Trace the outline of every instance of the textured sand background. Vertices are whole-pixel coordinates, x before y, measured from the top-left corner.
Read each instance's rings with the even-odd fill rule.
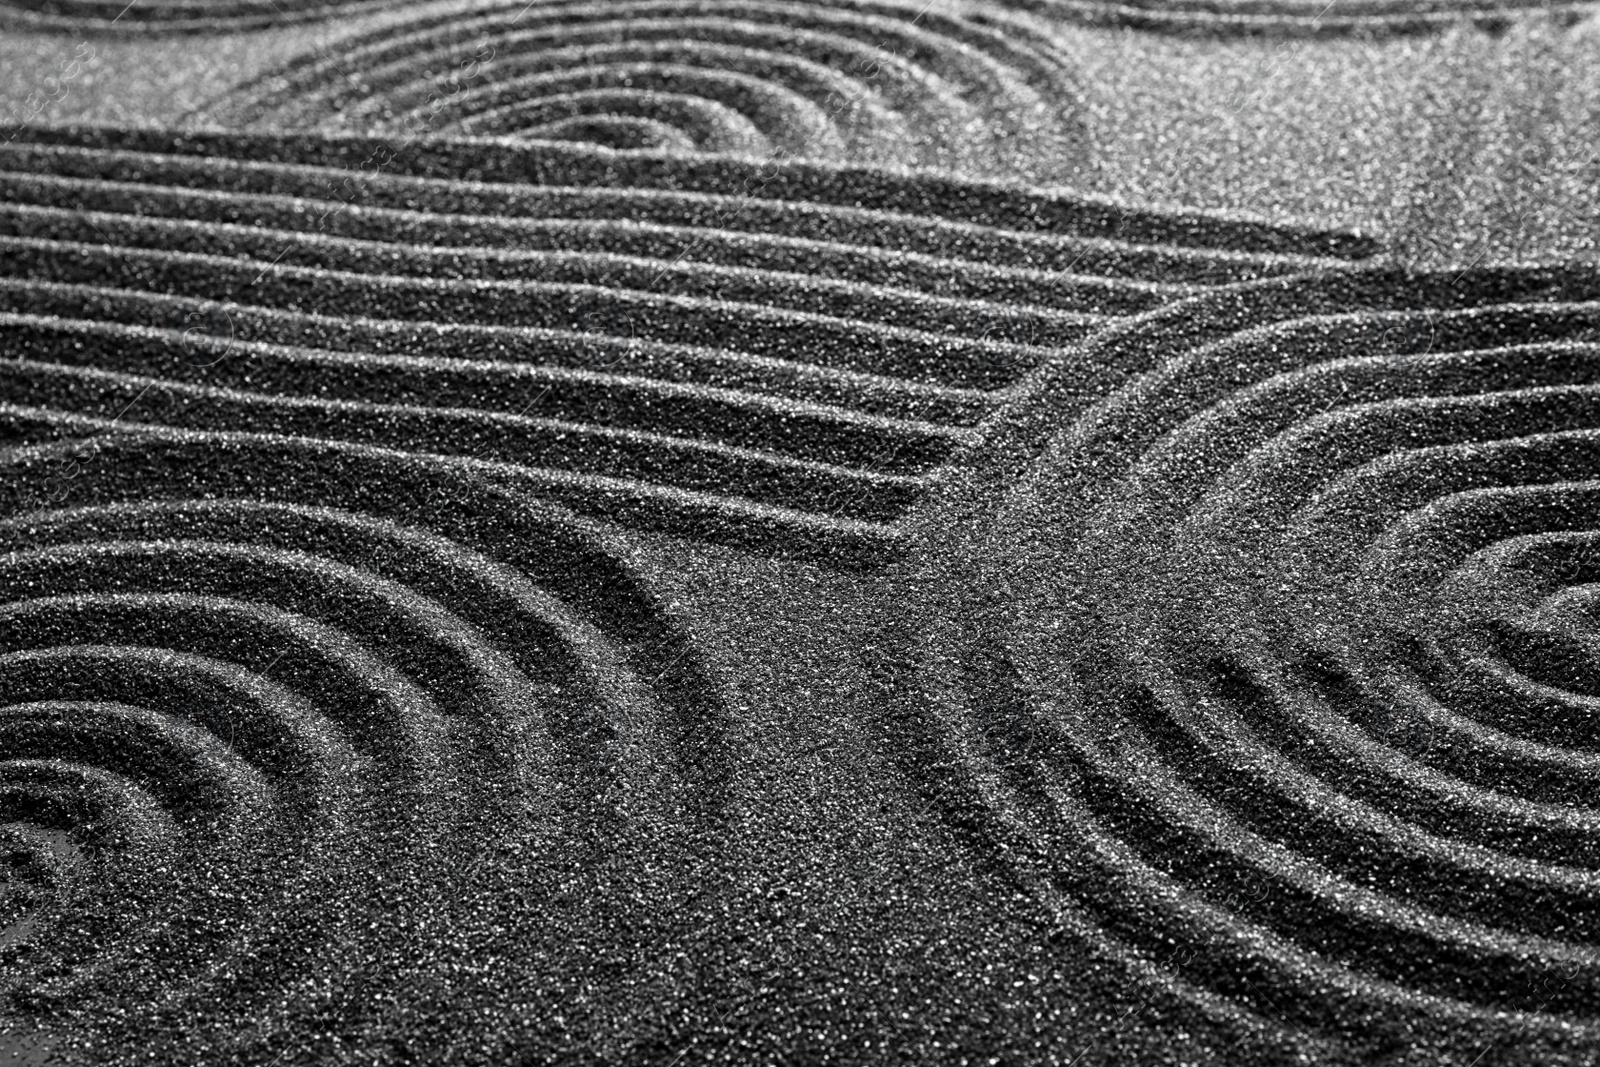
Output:
[[[1597,229],[1600,23],[1587,5],[657,2],[242,5],[134,8],[0,3],[0,302],[4,551],[0,624],[0,1048],[16,1062],[1583,1064],[1600,1050],[1594,651]]]
[[[1581,5],[1537,5],[1482,24],[1447,18],[1433,32],[1300,35],[1167,34],[1081,24],[1036,3],[1037,13],[989,6],[1046,37],[1070,73],[1075,96],[1057,101],[1086,131],[1088,165],[1070,184],[1137,203],[1232,209],[1269,217],[1354,227],[1378,234],[1409,259],[1451,264],[1485,256],[1528,258],[1593,254],[1593,161],[1595,27]],[[9,34],[1,45],[9,122],[32,115],[27,96],[42,87],[47,97],[34,121],[191,124],[228,87],[268,73],[299,53],[339,55],[338,43],[396,18],[376,14],[247,35],[161,37],[155,34]],[[86,46],[95,50],[57,95],[52,78]],[[928,11],[987,10],[935,0]],[[930,161],[961,171],[959,159]]]

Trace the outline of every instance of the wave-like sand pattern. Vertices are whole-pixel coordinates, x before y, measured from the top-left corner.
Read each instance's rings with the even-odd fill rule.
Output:
[[[430,13],[341,42],[237,89],[204,117],[226,128],[297,129],[387,135],[474,135],[585,142],[615,148],[940,168],[966,174],[1082,184],[1090,151],[1079,113],[1079,90],[1067,60],[1045,38],[997,13],[978,19],[865,0],[618,0],[527,4],[519,2]]]
[[[716,128],[737,141],[754,134],[739,112],[778,112],[791,119],[815,109],[793,109],[793,97],[822,97],[848,86],[854,94],[832,99],[859,100],[878,92],[864,86],[889,72],[903,94],[910,78],[950,80],[952,57],[977,49],[1016,87],[1047,69],[1044,85],[1061,74],[1048,41],[1003,16],[1007,7],[1086,25],[1194,36],[1337,37],[1435,33],[1465,22],[1493,30],[1530,11],[1578,21],[1593,12],[1593,0],[984,0],[958,15],[936,12],[905,0],[872,4],[861,0],[776,0],[739,4],[707,0],[537,0],[506,6],[513,18],[473,22],[473,45],[451,49],[464,36],[440,27],[449,20],[467,24],[461,13],[434,16],[366,37],[367,44],[404,37],[445,57],[445,67],[471,70],[484,41],[507,42],[521,54],[549,53],[517,73],[521,86],[550,98],[527,109],[505,108],[489,121],[511,122],[532,135],[694,149],[693,130]],[[393,13],[398,0],[11,0],[0,0],[0,24],[33,31],[80,35],[229,34],[316,21]],[[580,67],[539,35],[539,24],[573,34],[571,43],[590,50],[620,49],[623,30],[580,41],[581,35],[622,19],[662,20],[641,28],[634,48],[578,62],[597,63],[581,89],[561,88],[563,76],[575,85]],[[806,23],[805,62],[772,27],[792,18]],[[858,13],[847,30],[838,18],[818,22],[818,13],[830,7]],[[919,36],[868,19],[875,17],[927,29]],[[1002,47],[992,29],[1025,44]],[[721,51],[721,63],[705,62],[711,50]],[[608,78],[616,84],[609,95],[600,83]],[[940,62],[914,65],[940,52]]]
[[[446,464],[357,447],[246,435],[159,433],[9,448],[0,454],[0,692],[0,830],[12,871],[0,920],[0,1012],[45,1019],[107,1010],[173,1045],[153,1059],[188,1058],[199,1050],[270,1058],[271,1049],[348,1039],[433,995],[429,961],[444,951],[460,981],[438,1013],[539,980],[537,948],[570,909],[539,900],[627,843],[626,821],[657,807],[702,829],[720,824],[725,775],[721,714],[685,636],[608,543],[574,516]],[[10,439],[82,432],[82,420],[7,404],[0,425]],[[493,926],[492,952],[479,959],[467,943]],[[232,1032],[241,1019],[271,1020],[271,1030]],[[150,1022],[188,1018],[175,1032]],[[217,1032],[184,1032],[198,1018]]]
[[[133,0],[0,0],[0,26],[42,33],[70,34],[76,36],[184,34],[223,35],[341,17],[350,18],[394,9],[395,0]]]
[[[1054,194],[816,166],[779,167],[465,141],[421,143],[405,151],[368,141],[36,129],[0,149],[0,328],[19,357],[0,368],[15,402],[72,412],[106,429],[147,424],[341,439],[469,459],[490,475],[612,520],[754,546],[864,559],[895,549],[901,518],[1024,373],[1108,322],[1216,286],[1336,264],[1373,252],[1366,239],[1240,222],[1136,213]],[[387,152],[381,172],[359,162]]]
[[[1511,19],[1530,13],[1576,22],[1594,13],[1593,0],[1000,0],[1006,6],[1094,26],[1111,26],[1190,36],[1258,36],[1291,37],[1383,36],[1434,33],[1465,23],[1491,30],[1503,29]]]
[[[1596,614],[1600,566],[1600,275],[1583,269],[1484,269],[1440,276],[1377,272],[1269,283],[1180,305],[1111,329],[1045,385],[1001,439],[1053,441],[986,533],[938,565],[946,577],[996,593],[953,612],[928,667],[942,722],[972,772],[965,811],[1077,929],[1149,979],[1223,1015],[1241,1010],[1300,1039],[1335,1034],[1359,1063],[1432,1042],[1458,1063],[1508,1043],[1538,1062],[1586,1062],[1600,1001],[1600,837]],[[985,508],[962,515],[930,518],[942,539]]]

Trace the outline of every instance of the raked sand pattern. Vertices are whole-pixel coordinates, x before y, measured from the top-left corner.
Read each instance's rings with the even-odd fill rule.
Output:
[[[0,27],[21,31],[71,34],[84,38],[127,36],[206,35],[256,30],[392,10],[394,0],[139,0],[135,3],[112,0],[3,0],[0,4]]]
[[[1073,70],[1047,37],[998,16],[974,19],[864,0],[614,0],[610,2],[512,3],[431,12],[335,43],[243,87],[199,117],[227,128],[302,129],[398,136],[421,132],[586,142],[608,147],[942,168],[980,176],[1026,177],[1054,183],[1082,177],[1090,161]]]
[[[595,855],[610,863],[635,848],[672,863],[674,832],[713,832],[723,816],[723,710],[670,617],[600,536],[569,515],[440,463],[430,465],[379,451],[255,436],[163,433],[15,447],[6,455],[0,606],[0,816],[9,868],[0,933],[0,999],[47,1029],[96,1011],[144,1032],[158,1058],[261,1056],[308,1032],[319,1056],[416,1011],[526,1011],[539,1000],[525,980],[564,952],[552,931],[575,913],[598,923],[603,907],[583,891]],[[9,404],[0,411],[10,438],[83,433],[71,418]],[[454,961],[449,982],[425,962],[442,950]],[[464,943],[491,915],[498,942]],[[93,1036],[116,1050],[115,1025]]]
[[[3,365],[12,399],[109,422],[331,437],[471,460],[497,477],[598,516],[730,542],[872,560],[894,552],[902,519],[951,452],[967,442],[1029,368],[1110,321],[1208,288],[1344,262],[1374,251],[1358,236],[1148,214],[1021,190],[812,167],[628,162],[606,153],[442,141],[394,156],[380,174],[359,166],[382,142],[167,137],[114,131],[40,133],[0,148],[9,203],[0,212],[4,330],[23,358]],[[495,181],[462,183],[430,176],[475,167]]]
[[[533,0],[0,0],[0,284],[0,1065],[785,1064],[1579,1067],[1600,1052],[1600,277],[1594,252],[1593,3],[1324,0]]]
[[[984,598],[978,629],[948,627],[928,662],[928,686],[990,837],[1038,893],[1145,981],[1177,984],[1208,1011],[1248,1011],[1290,1019],[1308,1055],[1380,1058],[1424,1039],[1465,1060],[1508,1037],[1538,1057],[1581,1059],[1594,1042],[1597,917],[1593,623],[1600,391],[1600,275],[1590,270],[1482,270],[1440,275],[1370,272],[1270,283],[1177,306],[1107,332],[1084,351],[1082,366],[1054,374],[1007,428],[1015,444],[1049,429],[1043,454],[986,521],[982,493],[967,497],[967,527],[990,521],[983,548],[947,556],[952,595]],[[1092,366],[1105,385],[1085,389]],[[975,617],[947,604],[944,618]]]
[[[1081,24],[1112,26],[1188,36],[1260,36],[1302,38],[1350,36],[1376,38],[1401,34],[1437,33],[1465,24],[1494,33],[1504,29],[1511,20],[1527,14],[1550,15],[1562,21],[1576,21],[1592,13],[1593,4],[1582,0],[1001,0],[1007,6]]]

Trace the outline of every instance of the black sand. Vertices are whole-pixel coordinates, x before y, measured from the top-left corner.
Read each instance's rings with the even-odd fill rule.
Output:
[[[1591,1063],[1600,1052],[1600,852],[1594,796],[1600,285],[1595,266],[1594,21],[1588,4],[1449,3],[673,0],[433,4],[0,2],[0,89],[9,109],[0,172],[0,1063]]]

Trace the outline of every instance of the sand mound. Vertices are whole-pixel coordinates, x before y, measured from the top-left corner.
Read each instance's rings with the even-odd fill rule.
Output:
[[[1003,502],[976,492],[929,520],[941,532],[998,509],[986,532],[935,561],[934,572],[974,586],[927,666],[943,726],[972,777],[967,801],[990,845],[1007,843],[1029,883],[1088,936],[1149,981],[1185,988],[1194,1003],[1352,1037],[1364,1058],[1427,1041],[1469,1058],[1497,1039],[1549,1056],[1588,1040],[1600,981],[1600,827],[1594,627],[1600,456],[1600,276],[1589,270],[1506,269],[1433,276],[1380,272],[1277,282],[1194,300],[1112,329],[1047,381],[1001,437],[1013,451],[1049,437],[1043,456]]]
[[[149,424],[334,438],[469,458],[492,476],[611,519],[743,544],[871,558],[894,547],[900,518],[1030,367],[1109,321],[1215,286],[1341,262],[1373,250],[1362,238],[1229,221],[1131,212],[1068,197],[867,171],[689,162],[588,150],[528,149],[486,142],[435,142],[398,155],[376,142],[36,131],[2,148],[8,204],[0,213],[4,333],[24,357],[3,365],[12,399],[90,417],[98,428]],[[391,153],[381,173],[358,164],[377,150]],[[441,170],[493,180],[441,181]]]

